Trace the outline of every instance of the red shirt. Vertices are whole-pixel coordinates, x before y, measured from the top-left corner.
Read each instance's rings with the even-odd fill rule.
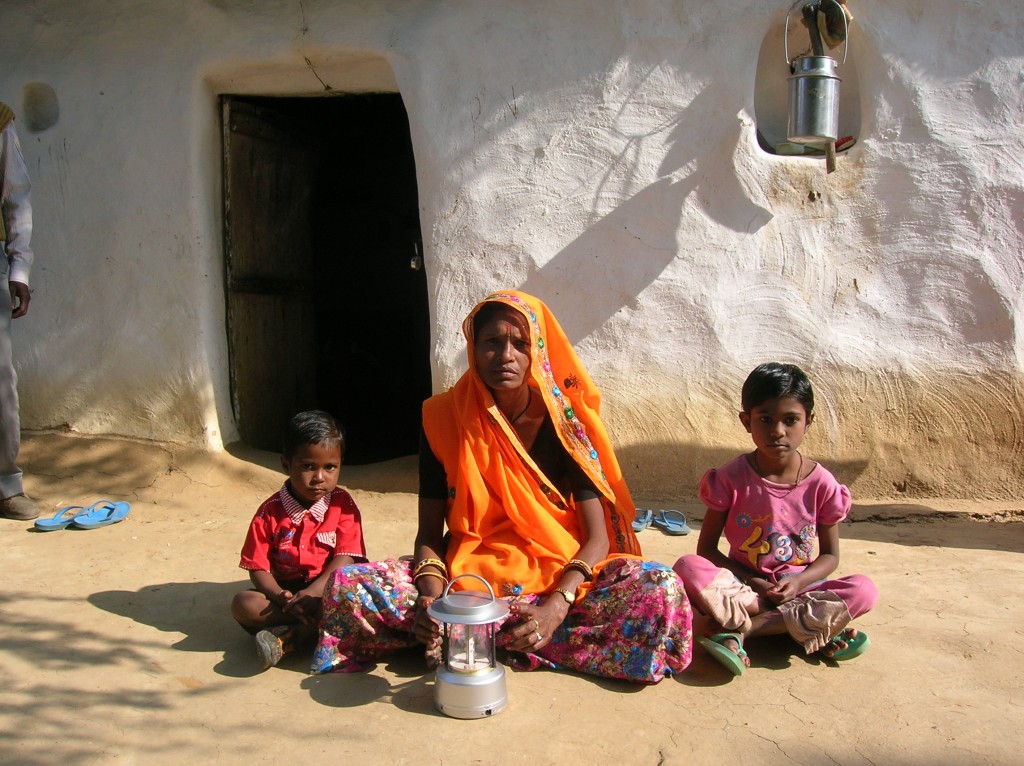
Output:
[[[307,510],[290,493],[286,484],[260,506],[251,522],[241,554],[240,567],[247,570],[270,571],[278,581],[312,581],[321,573],[329,560],[338,555],[347,555],[359,561],[367,561],[359,510],[349,493],[337,486],[331,495],[320,499]]]

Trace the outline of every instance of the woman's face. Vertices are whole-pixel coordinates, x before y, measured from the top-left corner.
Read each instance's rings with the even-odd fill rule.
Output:
[[[476,335],[474,345],[474,355],[476,370],[485,384],[492,390],[516,390],[526,383],[531,364],[530,349],[530,338],[524,316],[509,307],[498,312],[481,327]]]

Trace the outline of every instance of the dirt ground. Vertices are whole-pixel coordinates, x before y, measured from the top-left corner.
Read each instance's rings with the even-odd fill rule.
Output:
[[[21,458],[29,491],[50,514],[67,504],[87,504],[102,498],[128,500],[133,508],[126,522],[101,529],[36,533],[31,523],[0,520],[0,546],[7,583],[0,595],[0,762],[7,764],[252,764],[277,762],[389,764],[623,764],[1020,764],[1024,715],[1024,610],[1019,595],[1024,573],[1024,501],[994,504],[941,501],[910,506],[859,502],[843,532],[843,572],[863,571],[877,582],[881,596],[877,609],[858,622],[874,642],[866,656],[841,666],[805,658],[786,637],[749,643],[753,668],[735,681],[697,647],[688,672],[650,688],[550,671],[508,673],[509,706],[494,718],[472,721],[448,719],[433,709],[433,682],[416,657],[403,656],[363,674],[309,676],[306,658],[287,658],[281,667],[260,673],[250,637],[235,625],[226,610],[232,594],[248,582],[237,565],[239,548],[253,511],[282,481],[275,455],[243,449],[219,455],[153,444],[46,434],[26,437]],[[407,459],[344,469],[342,480],[362,508],[370,558],[409,553],[415,528],[415,460]],[[674,538],[650,529],[639,535],[647,556],[668,564],[696,547],[696,534]],[[699,508],[664,498],[637,498],[641,507],[678,507],[698,522]]]

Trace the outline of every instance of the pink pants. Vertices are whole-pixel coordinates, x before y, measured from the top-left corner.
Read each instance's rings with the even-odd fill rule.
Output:
[[[776,607],[782,616],[788,633],[810,654],[819,650],[842,631],[854,619],[870,611],[877,601],[877,590],[873,582],[864,575],[857,574],[813,583],[792,600]],[[717,566],[706,558],[695,554],[682,556],[672,567],[683,581],[686,593],[693,608],[712,618],[725,629],[745,633],[751,629],[750,609],[758,602],[758,595],[728,570]]]

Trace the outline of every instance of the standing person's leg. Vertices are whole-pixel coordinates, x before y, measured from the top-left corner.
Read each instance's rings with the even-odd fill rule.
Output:
[[[24,495],[22,473],[16,463],[20,447],[20,422],[16,375],[13,364],[11,331],[12,321],[12,305],[5,261],[0,266],[4,272],[0,278],[0,516],[11,519],[26,520],[37,518],[39,514],[36,503]]]

